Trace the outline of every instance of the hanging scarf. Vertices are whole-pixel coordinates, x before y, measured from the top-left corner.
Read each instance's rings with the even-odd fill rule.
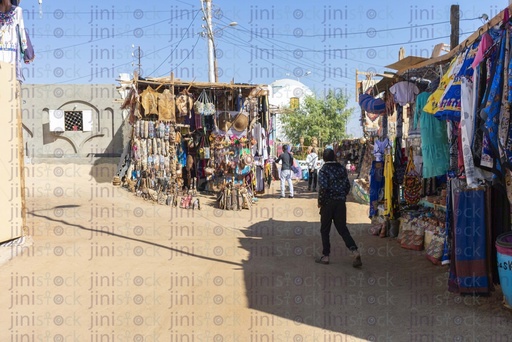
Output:
[[[480,114],[484,122],[484,137],[482,153],[481,167],[484,167],[497,174],[501,172],[501,168],[499,163],[498,140],[498,129],[499,117],[501,106],[501,102],[503,91],[505,59],[505,53],[507,45],[506,34],[501,34],[500,43],[499,54],[493,69],[492,75],[493,75],[485,105]]]
[[[510,125],[510,103],[512,100],[512,59],[511,59],[508,66],[508,91],[506,105],[507,103],[508,107],[503,109],[502,114],[506,115],[502,120],[501,126],[508,126],[508,131],[502,142],[505,147],[501,147],[504,149],[505,158],[503,158],[503,164],[512,172],[512,125]],[[508,113],[504,113],[508,108]]]

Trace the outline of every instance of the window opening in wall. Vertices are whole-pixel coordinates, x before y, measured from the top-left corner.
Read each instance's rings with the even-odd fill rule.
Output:
[[[82,111],[66,111],[64,112],[65,124],[65,131],[82,131],[83,129],[83,115]]]

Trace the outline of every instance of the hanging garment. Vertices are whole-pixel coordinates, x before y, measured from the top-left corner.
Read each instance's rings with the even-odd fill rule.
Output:
[[[157,99],[157,92],[152,89],[149,85],[141,94],[141,102],[144,109],[144,113],[145,115],[154,114],[158,114]]]
[[[446,186],[447,184],[446,193],[447,191],[446,203],[445,226],[445,236],[446,236],[443,248],[443,254],[441,258],[441,264],[446,265],[451,264],[452,254],[453,227],[453,187],[454,189],[453,181],[454,183],[453,176],[454,175],[448,174],[447,181]],[[455,181],[460,182],[457,178]]]
[[[415,205],[419,202],[421,198],[422,182],[422,178],[416,170],[414,162],[413,153],[412,147],[409,147],[409,153],[408,162],[404,179],[404,197],[407,203],[411,205]]]
[[[450,83],[454,76],[454,68],[459,62],[459,58],[454,58],[451,62],[449,68],[442,77],[437,88],[429,97],[423,109],[424,112],[435,115],[439,108],[439,104],[445,91],[447,87]]]
[[[447,123],[448,130],[449,152],[449,170],[453,171],[457,176],[460,173],[458,168],[459,162],[458,154],[459,150],[458,139],[458,126],[456,122],[449,120]]]
[[[471,148],[473,144],[475,128],[475,112],[476,98],[478,79],[477,81],[478,76],[475,74],[475,82],[473,83],[468,79],[464,78],[462,79],[461,88],[461,96],[462,100],[461,105],[461,119],[460,123],[461,127],[461,140],[464,165],[464,169],[467,185],[470,188],[475,188],[478,184],[478,179],[485,179],[483,172],[478,168],[475,165]]]
[[[488,32],[485,32],[482,36],[479,44],[477,53],[473,62],[472,63],[471,67],[474,69],[484,60],[484,56],[487,50],[492,46],[494,42],[491,36]]]
[[[489,278],[489,272],[486,260],[487,254],[487,242],[485,210],[485,190],[460,190],[455,192],[454,208],[453,253],[453,257],[454,263],[451,264],[449,280],[449,291],[464,294],[488,294],[490,290],[491,282]]]
[[[477,51],[477,43],[475,43],[470,47],[466,51],[458,61],[453,70],[454,76],[448,85],[440,100],[435,116],[440,119],[460,121],[461,105],[461,87],[462,79],[466,77],[472,77],[473,73],[473,69],[471,65],[475,58]]]
[[[500,121],[500,137],[501,159],[503,166],[507,168],[510,171],[512,171],[512,126],[510,123],[510,104],[512,100],[512,58],[509,63],[506,78],[507,76],[507,83],[508,91],[506,95],[507,99],[502,106]],[[510,52],[509,55],[510,58]]]
[[[396,132],[395,137],[402,138],[403,134],[403,112],[404,107],[400,105],[396,105],[397,108],[396,113],[397,111],[396,125]]]
[[[449,165],[449,155],[446,122],[438,119],[436,117],[424,112],[423,109],[430,96],[429,92],[422,92],[417,96],[415,110],[419,112],[420,122],[420,126],[422,142],[421,146],[423,159],[423,178],[427,178],[444,175],[448,169]]]
[[[377,114],[384,114],[386,111],[386,105],[383,99],[379,98],[375,98],[368,94],[364,94],[364,93],[359,95],[359,104],[362,110],[369,113],[376,115]]]
[[[420,92],[418,88],[415,83],[410,82],[406,81],[402,81],[397,83],[390,87],[390,91],[394,96],[394,102],[404,106],[409,103],[414,103],[416,95]]]
[[[176,122],[174,95],[170,93],[170,89],[166,89],[161,93],[157,94],[157,100],[159,120],[172,122],[172,123]]]
[[[372,167],[370,173],[370,201],[369,216],[370,218],[378,214],[378,203],[383,196],[384,178],[384,162],[380,161],[372,161]]]
[[[501,174],[501,166],[499,162],[498,139],[498,126],[501,106],[501,102],[503,94],[504,72],[507,61],[505,61],[505,54],[508,44],[507,35],[503,34],[500,40],[499,50],[499,54],[492,72],[492,81],[484,107],[480,113],[481,118],[484,120],[484,138],[482,152],[481,167],[486,168],[496,174]]]
[[[384,192],[385,206],[384,215],[389,216],[390,220],[394,218],[393,207],[392,203],[393,201],[393,180],[394,170],[392,158],[391,154],[385,154],[384,175],[384,182],[385,180],[384,188]]]
[[[388,115],[393,115],[393,114],[395,110],[395,102],[393,94],[388,90],[385,94],[386,113]]]
[[[12,5],[10,10],[8,12],[0,14],[0,61],[14,65],[16,69],[16,73],[18,81],[23,81],[23,76],[21,70],[20,55],[26,51],[28,47],[24,23],[22,10],[20,7]]]
[[[374,147],[373,152],[375,159],[375,161],[383,161],[384,156],[386,152],[386,149],[392,147],[388,138],[385,138],[381,141],[380,139],[376,139],[374,143]]]
[[[395,137],[394,152],[394,175],[393,180],[394,182],[397,187],[403,183],[403,181],[405,174],[407,163],[405,163],[404,159],[401,145],[401,141],[402,139],[397,137],[396,139]]]

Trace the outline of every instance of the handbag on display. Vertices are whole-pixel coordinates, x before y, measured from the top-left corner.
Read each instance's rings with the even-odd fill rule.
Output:
[[[215,114],[216,110],[215,111],[215,106],[205,90],[203,90],[194,104],[194,109],[196,113],[197,114],[209,116]]]

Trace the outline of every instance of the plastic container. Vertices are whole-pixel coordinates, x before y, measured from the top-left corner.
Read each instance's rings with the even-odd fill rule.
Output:
[[[500,282],[504,297],[505,306],[512,309],[512,232],[508,232],[502,234],[498,236],[496,241],[498,269]]]
[[[302,169],[302,179],[304,180],[308,180],[308,178],[309,174],[307,169]]]

